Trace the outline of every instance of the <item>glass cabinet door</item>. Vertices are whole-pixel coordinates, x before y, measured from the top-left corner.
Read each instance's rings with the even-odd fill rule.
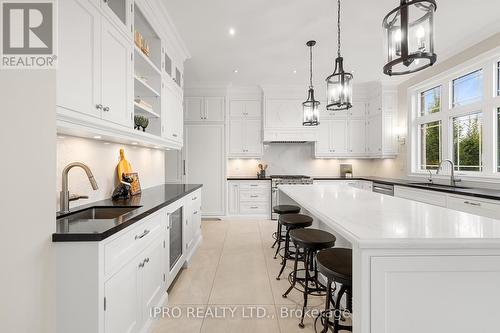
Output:
[[[170,271],[174,267],[182,255],[183,247],[182,231],[183,229],[183,216],[182,207],[181,207],[169,215],[170,235]]]

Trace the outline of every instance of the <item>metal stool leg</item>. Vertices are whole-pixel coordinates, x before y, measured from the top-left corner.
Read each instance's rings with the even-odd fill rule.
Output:
[[[286,266],[287,258],[289,255],[289,248],[290,238],[289,233],[290,231],[287,227],[287,230],[285,240],[285,244],[284,255],[282,261],[282,266],[278,275],[276,278],[276,280],[280,280],[280,277],[284,270]]]
[[[343,285],[342,285],[337,296],[336,302],[335,304],[334,323],[333,327],[334,329],[334,333],[338,333],[340,328],[339,322],[340,316],[340,303],[343,295],[346,291],[346,287]]]
[[[327,291],[325,305],[325,313],[324,311],[325,316],[324,320],[323,329],[320,333],[327,333],[329,328],[329,317],[328,315],[330,307],[331,299],[332,287],[331,289],[332,282],[331,278],[328,278],[327,283]]]
[[[303,304],[301,316],[301,320],[298,326],[301,328],[305,327],[304,322],[303,324],[306,309],[308,300],[308,290],[309,278],[310,252],[308,249],[304,249],[304,257],[305,279],[304,285],[303,300]]]
[[[296,245],[296,250],[294,262],[293,276],[293,280],[290,286],[282,296],[284,298],[288,297],[287,296],[294,287],[295,287],[297,279],[297,274],[299,253],[299,249]]]
[[[274,256],[274,259],[276,259],[278,254],[281,247],[282,230],[282,226],[280,222],[278,220],[278,225],[277,229],[275,245],[276,243],[278,244],[276,252]]]

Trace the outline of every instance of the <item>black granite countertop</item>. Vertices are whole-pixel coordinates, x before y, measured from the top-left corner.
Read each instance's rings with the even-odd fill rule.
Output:
[[[364,180],[376,182],[391,185],[405,186],[408,187],[429,190],[453,194],[470,196],[494,200],[500,200],[500,190],[483,188],[461,187],[452,188],[446,186],[442,187],[438,185],[433,187],[434,186],[425,185],[425,180],[394,179],[390,178],[376,177],[369,176],[365,177],[355,177],[351,178],[333,177],[312,177],[316,180]],[[416,183],[423,183],[421,184],[414,184]]]
[[[113,201],[109,199],[102,200],[77,207],[69,213],[64,214],[58,213],[56,223],[56,232],[52,236],[53,242],[97,241],[100,241],[118,232],[164,207],[182,198],[192,192],[202,187],[202,185],[194,184],[166,184],[142,190],[141,194],[134,196],[130,199]],[[139,207],[130,212],[117,218],[111,219],[85,220],[68,221],[67,217],[74,213],[96,206],[101,207]]]
[[[261,180],[270,181],[271,179],[270,177],[260,178],[259,178],[255,176],[229,176],[228,175],[227,180]]]

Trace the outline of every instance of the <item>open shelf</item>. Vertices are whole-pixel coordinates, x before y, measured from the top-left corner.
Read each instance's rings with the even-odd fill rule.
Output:
[[[151,59],[142,52],[137,45],[134,45],[135,57],[135,73],[144,76],[152,76],[157,75],[161,76],[161,72],[159,68],[151,61]]]
[[[140,97],[160,97],[160,93],[156,90],[147,82],[142,79],[136,75],[134,78],[134,95]]]
[[[148,118],[160,118],[160,115],[157,113],[146,108],[145,108],[138,103],[134,101],[134,112],[136,115],[140,115],[144,116]]]

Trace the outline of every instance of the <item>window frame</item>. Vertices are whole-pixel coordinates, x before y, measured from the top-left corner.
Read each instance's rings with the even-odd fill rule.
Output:
[[[415,176],[428,177],[428,169],[421,169],[421,140],[420,125],[436,121],[441,121],[441,149],[442,159],[453,159],[453,118],[482,112],[482,171],[454,171],[462,178],[467,180],[500,182],[500,173],[498,169],[500,158],[497,153],[499,147],[497,135],[498,131],[497,109],[500,108],[500,84],[499,80],[500,52],[500,46],[494,49],[410,87],[407,92],[408,100],[408,115],[407,119],[408,131],[408,137],[407,162],[410,167],[408,171],[408,176]],[[453,80],[482,69],[483,87],[482,100],[465,105],[453,106]],[[421,94],[440,85],[440,111],[432,114],[421,115]],[[443,175],[438,177],[448,178],[446,170]]]

